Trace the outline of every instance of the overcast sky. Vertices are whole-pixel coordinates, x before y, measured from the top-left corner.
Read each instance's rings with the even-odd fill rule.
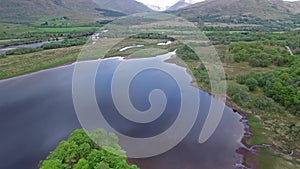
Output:
[[[179,1],[180,0],[135,0],[141,2],[147,5],[153,5],[158,6],[164,8],[167,6],[171,6],[175,4],[175,3]],[[204,0],[186,0],[187,2],[192,1],[194,3],[199,2]],[[288,1],[297,1],[295,0],[285,0]]]

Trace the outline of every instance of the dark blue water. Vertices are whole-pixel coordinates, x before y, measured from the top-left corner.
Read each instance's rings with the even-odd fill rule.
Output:
[[[44,159],[58,144],[61,140],[66,138],[74,129],[81,128],[74,110],[72,99],[72,78],[74,66],[72,65],[60,68],[48,70],[8,80],[0,81],[0,133],[1,137],[0,144],[0,169],[32,169],[37,168],[39,161]],[[243,125],[240,121],[241,117],[231,109],[226,107],[221,123],[215,133],[205,144],[198,144],[198,138],[209,108],[212,97],[208,94],[199,90],[201,101],[199,112],[196,123],[191,131],[188,135],[181,143],[171,150],[159,156],[143,159],[129,159],[129,162],[137,164],[141,169],[199,169],[225,169],[234,168],[235,163],[240,162],[240,156],[235,152],[241,145],[240,140],[243,135]],[[150,91],[158,88],[164,91],[168,99],[167,106],[162,116],[156,120],[150,123],[142,124],[132,122],[119,115],[113,103],[110,92],[110,88],[111,78],[117,65],[119,64],[120,60],[106,60],[101,63],[99,71],[96,78],[96,93],[101,93],[101,95],[96,94],[98,104],[106,119],[114,129],[129,136],[142,138],[160,134],[171,126],[177,116],[180,103],[180,95],[178,87],[174,81],[169,75],[154,69],[145,71],[137,75],[131,84],[130,89],[130,95],[132,103],[137,109],[142,111],[148,109],[150,105],[147,99]],[[83,72],[82,79],[86,76]]]

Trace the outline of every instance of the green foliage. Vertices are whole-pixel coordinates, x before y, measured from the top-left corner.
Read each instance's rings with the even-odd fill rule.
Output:
[[[231,43],[229,49],[232,54],[234,54],[234,61],[239,63],[240,62],[247,62],[253,67],[267,67],[273,64],[280,66],[285,65],[288,61],[288,51],[284,48],[276,46],[272,46],[271,44],[255,41],[256,42],[243,42]]]
[[[257,17],[249,18],[251,17],[237,17],[239,16],[224,17],[221,15],[217,15],[205,14],[207,15],[202,15],[195,18],[190,19],[190,21],[195,22],[209,22],[218,23],[243,24],[251,24],[264,25],[268,24],[268,21]]]
[[[85,38],[79,38],[81,39],[77,39],[67,40],[63,42],[54,42],[42,45],[41,47],[37,48],[19,48],[11,50],[9,50],[4,54],[7,55],[20,55],[37,52],[44,50],[55,49],[59,48],[63,48],[75,46],[84,45],[86,43],[87,39]]]
[[[118,144],[118,138],[115,134],[109,133],[102,129],[95,130],[88,135],[83,129],[77,130],[72,133],[67,141],[62,141],[56,149],[48,157],[42,164],[41,169],[104,169],[139,169],[134,165],[128,165],[126,161],[125,153]],[[122,152],[121,156],[114,154],[115,152],[119,153]],[[101,145],[101,147],[97,145]]]
[[[97,164],[94,168],[95,169],[110,169],[110,168],[108,164],[104,162],[101,162]]]
[[[250,91],[254,91],[257,87],[258,85],[258,81],[256,79],[252,78],[248,79],[247,79],[245,83],[249,89]]]
[[[74,46],[84,45],[86,43],[87,39],[85,38],[81,39],[77,39],[69,40],[62,42],[57,42],[46,44],[44,44],[41,48],[45,50],[53,49],[62,48]]]
[[[74,169],[90,169],[90,165],[88,161],[84,159],[80,159],[77,164],[74,165]]]
[[[40,48],[20,48],[16,49],[10,50],[6,52],[6,55],[20,55],[30,53],[37,52],[43,50]]]
[[[50,159],[45,161],[44,160],[42,167],[39,168],[42,169],[64,169],[68,168],[66,165],[62,164],[61,160],[57,159]]]
[[[298,66],[293,66],[291,67],[283,70],[279,70],[271,72],[265,73],[263,76],[263,82],[261,86],[264,90],[265,95],[274,99],[274,100],[290,110],[294,113],[300,115],[300,76],[296,73],[298,68]]]
[[[177,51],[176,54],[177,52],[178,58],[179,56],[182,60],[186,61],[193,60],[199,61],[199,58],[195,52],[188,46],[183,44],[183,45],[178,46],[176,47]]]
[[[85,27],[81,26],[83,27],[70,27],[58,28],[54,27],[48,28],[39,28],[38,30],[42,32],[49,33],[65,33],[72,32],[74,33],[79,32],[77,33],[82,32],[94,32],[98,29],[100,28],[94,27]]]
[[[245,105],[245,103],[247,103],[250,99],[250,95],[248,93],[248,88],[244,86],[231,84],[231,85],[228,86],[227,93],[232,99],[234,102],[240,105]]]
[[[273,99],[269,98],[266,96],[262,94],[253,94],[249,92],[249,88],[248,87],[244,85],[240,85],[234,84],[229,83],[227,91],[227,93],[233,101],[237,104],[254,112],[260,111],[261,112],[276,112],[280,113],[285,111],[279,106],[277,105],[276,104]]]
[[[296,55],[300,55],[300,47],[296,47],[295,52]]]
[[[9,32],[2,33],[1,30],[1,25],[0,27],[0,40],[4,40],[1,44],[1,45],[8,46],[12,46],[26,44],[36,43],[44,41],[55,40],[57,40],[63,38],[66,40],[64,41],[71,40],[69,41],[76,40],[85,39],[96,31],[96,27],[78,27],[56,28],[31,28],[23,27],[19,28],[20,32],[9,31]],[[4,30],[7,28],[3,28]]]
[[[237,77],[237,83],[244,84],[248,86],[249,90],[253,91],[258,86],[263,89],[264,95],[272,99],[281,105],[288,109],[295,114],[300,115],[300,67],[299,69],[300,64],[299,59],[296,59],[292,65],[288,68],[280,69],[265,73],[256,73],[252,72],[252,73],[246,75],[242,75]]]
[[[289,132],[291,135],[293,139],[293,140],[298,141],[300,140],[300,126],[298,126],[294,124],[289,127]]]
[[[166,35],[158,33],[140,33],[142,34],[138,34],[136,35],[130,36],[130,38],[139,39],[165,39],[163,40],[167,39],[172,41],[176,40],[174,38],[170,38]]]

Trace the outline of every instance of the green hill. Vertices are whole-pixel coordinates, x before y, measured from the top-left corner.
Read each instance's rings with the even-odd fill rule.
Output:
[[[144,12],[148,12],[153,11],[145,5],[141,3],[134,0],[91,0],[98,4],[101,8],[114,10],[117,11],[122,12],[128,14],[139,13]]]
[[[238,17],[242,17],[257,18],[265,20],[270,19],[282,19],[289,18],[299,13],[300,11],[300,2],[288,2],[280,0],[208,0],[198,3],[179,10],[175,13],[186,18],[194,18],[202,15],[210,15],[219,16],[223,18]]]
[[[70,18],[79,22],[89,22],[94,21],[104,16],[107,17],[114,17],[115,15],[130,14],[134,13],[150,11],[150,9],[144,5],[133,0],[8,0],[0,0],[0,9],[1,13],[0,18],[0,22],[19,23],[29,23],[45,17],[50,18],[60,17]]]

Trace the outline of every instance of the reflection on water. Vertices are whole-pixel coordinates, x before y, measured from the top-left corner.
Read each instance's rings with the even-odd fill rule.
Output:
[[[66,138],[73,130],[81,127],[78,121],[73,107],[72,96],[72,73],[75,66],[71,65],[60,68],[48,70],[33,74],[7,80],[0,81],[0,132],[1,136],[0,145],[0,168],[11,169],[21,168],[26,169],[37,168],[39,161],[45,158],[49,152],[53,150],[61,140]],[[208,94],[199,90],[201,100],[199,113],[196,123],[191,131],[188,135],[181,143],[171,150],[161,155],[145,159],[129,159],[129,162],[137,164],[141,169],[193,169],[197,168],[206,169],[224,169],[234,168],[233,165],[241,159],[235,151],[241,146],[240,140],[243,135],[243,125],[240,121],[241,117],[230,108],[226,107],[221,123],[212,137],[205,144],[199,144],[197,140],[208,111],[212,97]],[[101,62],[99,71],[96,78],[96,90],[98,103],[105,117],[115,129],[127,135],[135,137],[148,137],[162,132],[170,126],[176,118],[178,111],[180,100],[180,95],[178,91],[178,87],[174,82],[172,78],[165,74],[156,70],[148,70],[142,73],[135,78],[130,88],[131,99],[133,104],[137,109],[142,110],[149,108],[148,95],[153,88],[159,88],[165,92],[168,99],[167,106],[163,116],[151,123],[143,125],[131,122],[120,116],[114,107],[109,89],[113,73],[121,60],[108,59]],[[86,74],[82,73],[80,76],[85,79]],[[145,58],[144,61],[150,61]],[[120,143],[122,146],[122,139]]]

